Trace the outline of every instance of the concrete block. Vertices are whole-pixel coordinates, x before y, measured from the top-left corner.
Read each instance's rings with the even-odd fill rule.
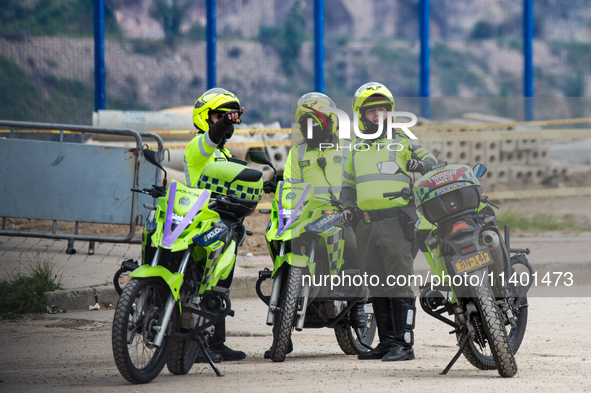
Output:
[[[528,152],[527,159],[527,165],[547,166],[549,163],[548,152],[548,148],[544,147],[539,148]]]
[[[539,148],[539,141],[535,139],[520,139],[518,140],[517,141],[517,150],[535,150]]]
[[[483,141],[484,147],[485,156],[483,164],[484,164],[490,167],[497,165],[500,161],[500,145],[499,141]]]
[[[68,311],[81,310],[88,310],[88,307],[95,305],[96,301],[93,288],[87,287],[85,288],[70,289],[47,292],[46,293],[48,300],[49,306],[56,306],[58,310]]]
[[[535,176],[535,169],[536,168],[522,165],[511,165],[509,172],[509,182],[528,183],[533,183]]]
[[[485,141],[477,141],[475,142],[471,142],[470,151],[471,149],[471,157],[470,164],[473,165],[477,163],[484,163],[485,157],[486,159],[485,148]]]
[[[569,172],[570,167],[567,165],[561,162],[551,162],[551,163],[547,168],[547,176],[568,176],[570,171]]]
[[[504,140],[500,142],[501,144],[501,152],[504,153],[510,153],[516,151],[517,147],[517,140]]]
[[[529,151],[516,151],[512,152],[500,152],[500,162],[504,164],[511,165],[526,165],[529,154]]]
[[[507,183],[509,180],[509,173],[510,171],[508,167],[502,166],[493,166],[495,167],[490,167],[489,170],[494,172],[494,175],[492,175],[495,179],[495,183],[500,184]]]
[[[548,169],[546,167],[542,166],[535,166],[534,168],[533,166],[534,175],[534,179],[536,183],[540,183],[541,182],[546,178],[548,173]]]
[[[471,143],[467,141],[459,141],[456,145],[456,153],[457,159],[459,164],[467,164],[469,165],[472,159],[472,154]]]
[[[456,148],[459,143],[453,141],[443,142],[442,159],[442,161],[446,161],[451,164],[454,164],[459,163],[458,160],[457,148]]]

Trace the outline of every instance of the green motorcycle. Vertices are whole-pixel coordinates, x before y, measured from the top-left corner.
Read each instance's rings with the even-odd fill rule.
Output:
[[[213,326],[227,316],[234,316],[229,297],[229,289],[217,286],[219,281],[228,278],[234,266],[237,247],[241,245],[247,235],[252,235],[243,225],[244,218],[253,212],[262,196],[262,172],[245,167],[246,162],[212,162],[204,168],[198,184],[199,188],[191,188],[173,181],[166,192],[166,171],[163,187],[156,185],[149,189],[131,191],[148,194],[157,199],[157,206],[144,206],[151,210],[142,233],[142,265],[127,260],[115,277],[115,286],[121,294],[115,310],[112,332],[112,345],[115,362],[122,376],[132,384],[152,382],[166,364],[170,372],[177,375],[187,374],[191,368],[198,350],[203,351],[217,375],[222,375],[204,350],[204,339],[213,332]],[[163,170],[154,151],[144,150],[144,155],[149,162]],[[122,290],[118,285],[118,275],[129,270],[131,279]]]
[[[395,193],[384,193],[383,197],[413,199],[418,209],[415,230],[417,244],[428,262],[433,273],[431,282],[421,287],[420,302],[422,309],[428,314],[452,327],[460,349],[442,373],[446,374],[462,353],[471,364],[482,370],[497,370],[502,377],[513,377],[518,370],[514,355],[522,342],[527,323],[528,307],[526,294],[532,282],[525,286],[517,285],[509,280],[519,264],[531,278],[535,271],[524,255],[529,254],[529,249],[510,249],[509,226],[505,225],[505,240],[498,229],[493,207],[499,208],[483,194],[478,179],[486,173],[486,167],[478,163],[473,169],[465,165],[449,165],[445,162],[434,167],[413,184],[412,190],[407,188]],[[454,320],[444,317],[444,312],[454,316]]]
[[[330,283],[337,283],[333,278],[339,277],[339,284],[346,281],[347,277],[359,276],[359,269],[343,270],[344,230],[340,225],[340,213],[343,205],[335,198],[316,197],[312,186],[307,183],[294,184],[282,181],[278,183],[271,211],[260,211],[271,215],[265,236],[273,263],[273,270],[266,269],[260,272],[256,287],[258,296],[268,306],[267,325],[274,326],[274,339],[270,358],[275,362],[283,362],[290,349],[292,330],[327,327],[334,329],[337,340],[342,350],[347,354],[357,354],[370,350],[376,330],[371,303],[364,305],[369,320],[365,328],[352,329],[349,312],[357,302],[364,302],[368,294],[365,287],[351,285],[336,285],[333,289]],[[261,285],[266,279],[274,279],[270,296],[263,295]]]

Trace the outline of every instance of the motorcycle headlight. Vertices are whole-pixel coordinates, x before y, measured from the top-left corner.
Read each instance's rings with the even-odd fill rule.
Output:
[[[283,226],[287,225],[291,217],[291,224],[295,223],[301,216],[304,210],[300,208],[296,214],[295,212],[295,208],[294,210],[286,209],[281,209],[283,221]]]
[[[173,232],[176,228],[185,217],[186,216],[177,215],[177,214],[173,212],[172,214],[171,225],[171,229]],[[193,223],[194,217],[187,226],[187,227]]]

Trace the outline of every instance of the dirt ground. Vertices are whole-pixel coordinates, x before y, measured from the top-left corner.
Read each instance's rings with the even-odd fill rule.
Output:
[[[121,377],[114,363],[111,348],[111,332],[112,310],[38,316],[34,319],[15,321],[0,321],[0,334],[4,339],[0,351],[0,392],[145,392],[178,391],[237,391],[246,392],[276,391],[295,392],[324,391],[420,391],[434,388],[439,391],[528,392],[554,392],[559,391],[582,392],[591,390],[591,343],[586,332],[591,323],[590,298],[537,297],[529,299],[529,322],[523,343],[516,356],[519,372],[514,378],[502,379],[496,371],[481,371],[474,368],[462,356],[446,376],[439,374],[456,352],[455,339],[448,334],[449,328],[419,310],[417,316],[415,360],[404,362],[359,361],[355,357],[342,354],[330,329],[313,329],[293,333],[295,350],[282,364],[262,359],[263,352],[271,343],[270,328],[264,324],[266,309],[262,301],[243,299],[233,301],[236,316],[228,321],[228,346],[247,352],[247,357],[244,361],[220,363],[219,368],[225,376],[218,379],[208,365],[198,364],[185,376],[174,376],[165,369],[154,381],[146,385],[131,385]]]

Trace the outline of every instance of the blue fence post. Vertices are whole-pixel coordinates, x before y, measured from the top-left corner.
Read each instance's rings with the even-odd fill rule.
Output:
[[[206,16],[207,20],[206,29],[207,53],[207,90],[216,87],[216,0],[206,0]]]
[[[325,23],[324,14],[324,0],[314,0],[314,58],[315,62],[314,73],[314,81],[315,91],[325,93],[324,64],[324,21]]]
[[[104,0],[94,0],[94,39],[95,49],[94,53],[95,57],[95,111],[101,109],[105,109],[105,75],[104,52]]]
[[[523,84],[524,106],[524,117],[526,121],[533,121],[534,87],[533,49],[534,22],[533,5],[533,0],[524,0],[523,5],[523,45],[524,65]]]
[[[430,103],[429,99],[430,93],[429,88],[430,66],[429,30],[430,16],[430,0],[420,0],[419,5],[419,18],[420,40],[420,89],[419,96],[421,112],[421,116],[425,118],[430,118]]]

